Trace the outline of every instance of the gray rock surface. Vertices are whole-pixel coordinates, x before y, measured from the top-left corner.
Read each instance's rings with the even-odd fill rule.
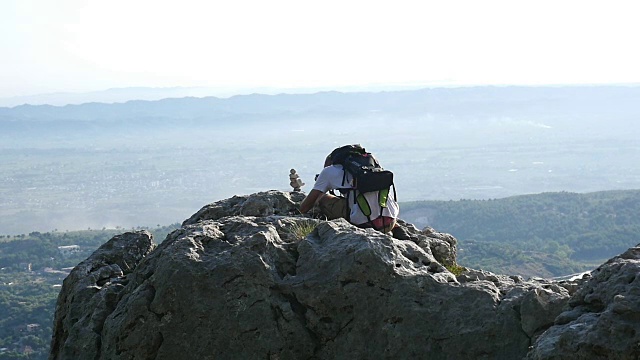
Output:
[[[570,295],[566,288],[554,284],[469,270],[456,278],[444,265],[455,265],[455,238],[431,229],[419,230],[404,221],[394,237],[369,229],[359,229],[343,220],[327,221],[291,215],[300,199],[294,194],[271,191],[227,200],[206,206],[170,235],[151,253],[151,244],[133,260],[125,260],[127,270],[117,271],[124,263],[104,260],[105,254],[99,250],[72,272],[59,298],[54,340],[50,359],[376,359],[380,358],[431,359],[520,359],[525,357],[533,338],[549,327]],[[136,248],[141,240],[129,234],[131,246],[112,246],[108,259],[126,258],[122,249]]]
[[[537,339],[527,359],[640,359],[640,244],[610,260],[591,273],[591,277],[571,298],[566,309],[555,319],[555,324]]]
[[[183,222],[183,226],[194,224],[204,220],[217,220],[224,217],[233,216],[247,216],[262,217],[272,215],[299,215],[299,206],[306,194],[299,192],[285,192],[272,190],[243,196],[236,196],[207,205]],[[452,265],[456,263],[457,249],[457,240],[449,234],[441,233],[427,227],[422,230],[417,229],[413,224],[407,223],[399,219],[397,231],[394,231],[394,237],[403,240],[411,240],[435,257],[441,264]],[[318,216],[314,218],[322,218]]]
[[[132,272],[141,260],[155,248],[150,232],[145,231],[126,233],[116,236],[104,244],[86,260],[76,266],[65,279],[56,305],[50,358],[71,359],[96,359],[100,354],[103,326],[107,317],[114,309],[118,302],[119,294],[126,284],[126,276]]]
[[[299,205],[306,195],[301,192],[284,192],[272,190],[243,196],[236,196],[207,205],[182,223],[183,226],[193,224],[203,220],[215,220],[229,216],[257,216],[282,215],[292,215],[299,214]]]

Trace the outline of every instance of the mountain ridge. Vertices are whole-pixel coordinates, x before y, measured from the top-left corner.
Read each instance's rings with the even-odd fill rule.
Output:
[[[22,105],[10,108],[0,107],[0,120],[24,120],[45,119],[88,120],[92,112],[101,113],[102,119],[114,119],[118,117],[153,116],[196,117],[210,115],[211,110],[229,114],[272,113],[284,112],[301,113],[312,113],[319,109],[347,112],[386,111],[414,114],[422,112],[451,113],[460,113],[462,106],[467,107],[463,113],[480,115],[500,103],[503,111],[527,108],[530,112],[540,112],[539,103],[552,107],[543,111],[555,110],[568,113],[578,105],[586,107],[580,111],[587,113],[599,110],[606,104],[609,112],[632,115],[640,112],[633,99],[640,96],[640,86],[554,87],[486,87],[466,88],[430,88],[415,90],[369,92],[348,92],[326,91],[309,94],[250,94],[221,98],[215,96],[170,98],[155,100],[132,100],[121,103],[86,103],[61,106],[47,105]]]

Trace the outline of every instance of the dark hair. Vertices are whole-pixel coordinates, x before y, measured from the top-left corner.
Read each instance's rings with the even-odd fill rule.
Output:
[[[330,158],[332,164],[343,164],[345,159],[350,155],[355,154],[365,154],[366,150],[359,144],[354,144],[352,145],[347,145],[334,149],[328,157]]]

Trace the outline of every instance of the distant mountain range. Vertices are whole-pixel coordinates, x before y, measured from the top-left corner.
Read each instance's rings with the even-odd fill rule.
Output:
[[[363,115],[373,113],[391,113],[397,116],[439,115],[471,116],[478,118],[489,116],[504,116],[523,115],[536,116],[552,114],[574,117],[578,115],[595,116],[621,116],[636,120],[640,114],[640,86],[585,86],[563,87],[507,87],[440,88],[386,92],[322,92],[310,94],[283,94],[273,95],[255,94],[234,96],[229,98],[207,97],[194,97],[169,98],[158,100],[135,100],[122,103],[88,103],[77,105],[56,106],[48,105],[23,105],[10,108],[0,108],[0,121],[13,120],[131,120],[143,118],[204,119],[221,118],[238,115],[284,116],[327,115]],[[136,89],[122,89],[113,93],[132,97]],[[174,96],[185,92],[176,88]],[[169,96],[166,90],[157,95]]]
[[[130,87],[126,88],[114,88],[100,91],[82,92],[47,93],[43,94],[0,98],[0,107],[13,107],[27,104],[32,105],[48,105],[61,106],[73,104],[94,103],[92,102],[105,103],[121,103],[133,100],[145,100],[150,101],[168,98],[197,97],[215,96],[224,97],[228,97],[240,93],[238,89],[224,88],[190,87],[153,88],[147,87]],[[270,89],[247,89],[248,93],[257,92],[271,93]]]
[[[198,97],[208,97],[212,96],[224,98],[242,94],[277,94],[286,93],[305,94],[333,90],[349,92],[360,91],[392,91],[423,88],[421,86],[406,84],[398,84],[396,85],[375,85],[344,87],[339,89],[319,88],[278,88],[266,87],[244,88],[222,87],[165,87],[161,88],[141,87],[114,88],[100,91],[82,92],[64,92],[8,97],[0,97],[0,107],[13,107],[26,104],[33,105],[50,105],[59,106],[89,103],[121,103],[134,100],[144,100],[151,101],[169,98]]]

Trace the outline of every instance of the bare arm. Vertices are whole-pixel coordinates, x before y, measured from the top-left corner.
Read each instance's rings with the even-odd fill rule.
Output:
[[[318,199],[322,194],[323,196],[323,192],[314,189],[309,192],[309,193],[302,202],[300,206],[300,211],[301,213],[305,213],[312,209]]]
[[[302,202],[300,206],[300,212],[304,214],[313,208],[315,204],[318,200],[324,193],[318,190],[312,189]],[[324,164],[324,169],[332,164],[331,159],[331,155],[328,155],[325,159]],[[316,182],[318,178],[316,175]]]

